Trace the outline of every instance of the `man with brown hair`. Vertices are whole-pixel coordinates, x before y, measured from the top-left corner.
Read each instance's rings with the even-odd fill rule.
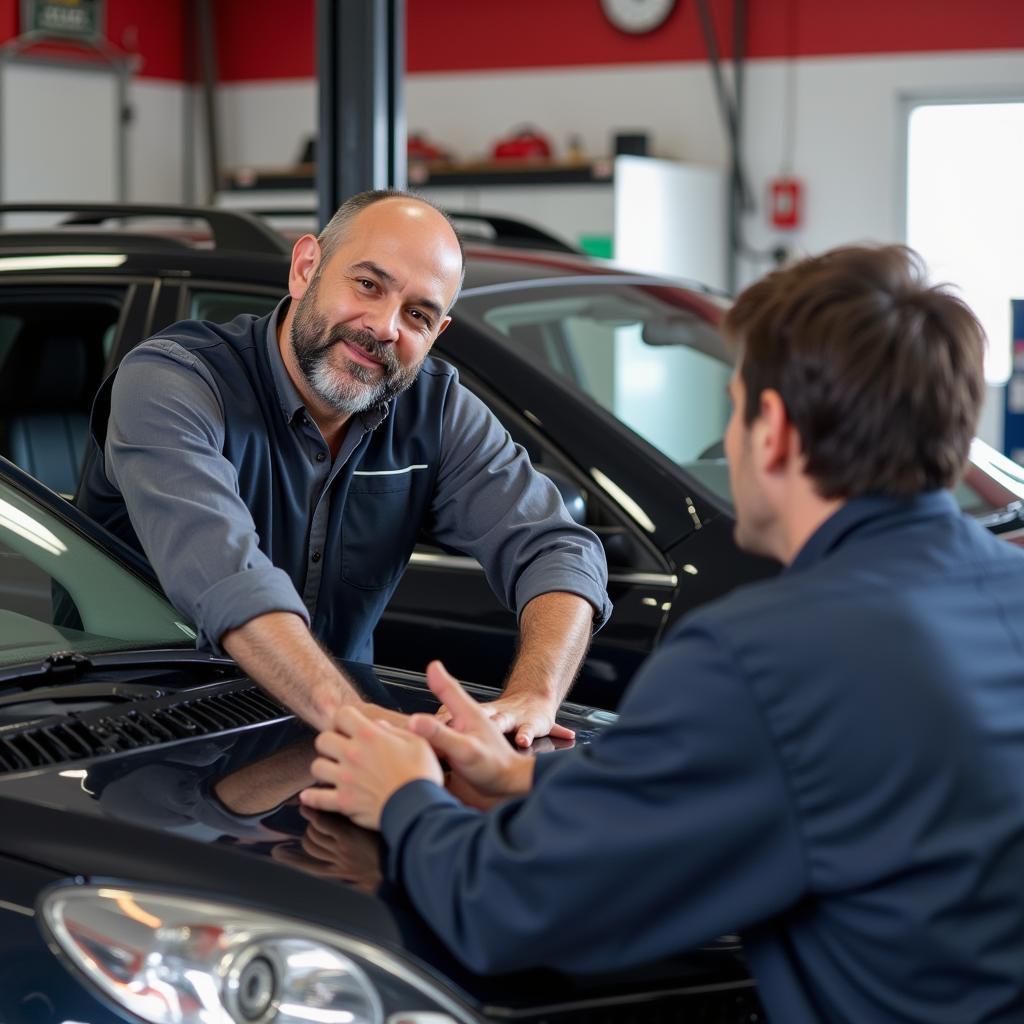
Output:
[[[1024,616],[1024,556],[961,515],[949,491],[962,471],[983,393],[983,333],[968,309],[948,292],[927,285],[917,256],[901,247],[840,249],[773,274],[741,295],[725,322],[739,358],[730,387],[734,408],[725,438],[741,546],[777,558],[787,566],[778,578],[743,588],[683,620],[637,675],[612,726],[589,747],[530,758],[515,754],[439,664],[428,671],[433,688],[454,714],[454,729],[419,715],[406,730],[374,724],[348,708],[319,740],[313,774],[325,785],[302,795],[308,805],[341,811],[382,832],[388,847],[386,870],[458,956],[477,970],[500,971],[539,965],[590,972],[638,964],[684,951],[724,932],[739,931],[768,1016],[779,1024],[915,1022],[959,1024],[1024,1021]],[[443,755],[477,808],[462,805],[444,790],[435,751]]]

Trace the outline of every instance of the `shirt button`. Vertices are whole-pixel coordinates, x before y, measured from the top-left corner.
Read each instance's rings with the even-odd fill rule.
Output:
[[[316,455],[316,461],[320,463],[324,462],[326,458],[326,454],[320,450]]]
[[[311,557],[311,561],[314,563],[318,563],[321,558],[321,552],[314,552]]]

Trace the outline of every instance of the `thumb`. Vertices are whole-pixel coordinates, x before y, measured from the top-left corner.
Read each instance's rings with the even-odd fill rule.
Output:
[[[534,738],[534,734],[532,726],[524,725],[517,730],[515,738],[517,746],[521,749],[528,749],[532,743]]]

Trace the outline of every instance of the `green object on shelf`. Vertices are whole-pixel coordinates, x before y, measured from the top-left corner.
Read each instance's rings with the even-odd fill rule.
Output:
[[[613,258],[613,238],[609,235],[584,235],[579,238],[580,248],[587,254],[591,256],[608,259]]]

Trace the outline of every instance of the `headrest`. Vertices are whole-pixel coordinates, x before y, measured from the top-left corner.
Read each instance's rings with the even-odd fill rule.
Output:
[[[80,337],[64,334],[21,337],[4,365],[1,391],[4,398],[4,414],[22,410],[40,412],[82,407],[88,402],[88,354],[86,341]]]

